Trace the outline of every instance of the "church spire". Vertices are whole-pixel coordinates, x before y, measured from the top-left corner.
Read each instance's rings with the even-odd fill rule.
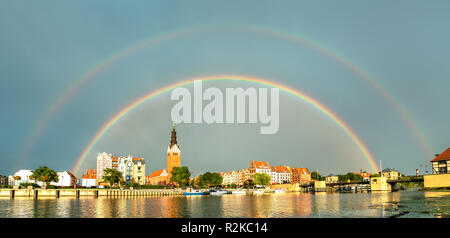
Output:
[[[173,128],[171,134],[170,148],[171,148],[175,145],[177,145],[177,141],[176,134],[175,125],[173,122]]]

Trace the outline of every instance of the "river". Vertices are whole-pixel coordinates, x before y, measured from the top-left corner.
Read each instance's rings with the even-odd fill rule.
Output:
[[[295,218],[314,217],[350,217],[354,218],[379,217],[450,217],[450,192],[424,192],[413,190],[408,191],[368,193],[296,193],[247,195],[197,196],[187,196],[132,198],[59,198],[40,199],[20,198],[11,199],[7,198],[0,199],[0,217],[40,217],[45,218],[49,217],[98,218],[119,218],[134,217],[138,218],[151,217],[183,217],[187,218],[208,217],[255,217],[259,218],[272,217],[291,217]]]

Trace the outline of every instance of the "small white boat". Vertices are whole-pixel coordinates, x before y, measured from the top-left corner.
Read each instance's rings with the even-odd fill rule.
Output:
[[[264,191],[262,190],[257,190],[253,191],[253,194],[264,194]]]
[[[275,188],[274,193],[285,193],[285,190],[283,189],[276,189]]]
[[[245,196],[246,192],[247,191],[241,190],[236,190],[231,192],[233,193],[231,194],[244,194]]]
[[[223,190],[211,190],[210,193],[210,195],[220,195],[227,194],[227,191]]]

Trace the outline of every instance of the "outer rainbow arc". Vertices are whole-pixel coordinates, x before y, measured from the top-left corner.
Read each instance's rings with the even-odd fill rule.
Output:
[[[244,81],[257,83],[273,87],[276,87],[297,97],[305,101],[313,106],[333,120],[349,137],[356,145],[368,162],[372,169],[378,173],[379,169],[376,162],[368,149],[357,135],[350,128],[345,122],[329,109],[316,100],[305,94],[297,90],[281,84],[263,79],[247,76],[225,75],[217,75],[213,76],[191,79],[169,85],[165,87],[152,92],[131,103],[116,114],[104,124],[80,155],[72,170],[74,173],[78,173],[79,168],[95,145],[112,126],[129,112],[148,100],[156,96],[175,88],[187,85],[192,83],[196,80],[210,81],[217,80],[223,80]]]
[[[27,140],[21,155],[19,162],[23,160],[26,155],[39,136],[43,131],[51,118],[72,95],[87,81],[91,79],[98,73],[130,54],[144,48],[163,41],[182,36],[211,30],[224,29],[247,31],[275,37],[297,43],[315,50],[346,66],[347,67],[366,81],[391,104],[408,126],[418,141],[425,155],[433,154],[431,148],[423,132],[410,115],[404,106],[380,84],[349,60],[311,40],[288,33],[280,32],[274,30],[249,26],[251,27],[202,27],[178,31],[154,37],[129,47],[122,51],[113,55],[102,62],[85,74],[65,91],[46,112],[42,118],[37,124],[28,140]]]
[[[58,97],[54,104],[51,105],[42,118],[36,125],[34,130],[25,145],[20,158],[22,159],[27,154],[31,147],[42,132],[46,126],[48,122],[54,115],[67,101],[84,83],[91,79],[97,74],[108,68],[109,66],[122,59],[122,58],[139,50],[169,39],[176,38],[182,36],[211,29],[213,28],[197,28],[179,31],[174,32],[155,37],[145,41],[139,43],[120,52],[109,57],[105,60],[98,64],[92,69],[85,74],[74,83],[70,86],[67,89],[63,94]]]

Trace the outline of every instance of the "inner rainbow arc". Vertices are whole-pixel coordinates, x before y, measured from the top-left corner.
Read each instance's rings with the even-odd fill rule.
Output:
[[[95,135],[84,149],[78,158],[72,170],[76,174],[92,149],[109,129],[122,118],[134,109],[152,98],[175,88],[185,86],[193,83],[197,80],[207,81],[222,80],[240,81],[251,82],[278,88],[283,91],[291,94],[305,101],[324,114],[337,124],[355,144],[369,164],[371,168],[374,172],[379,172],[379,169],[373,156],[369,151],[367,147],[351,128],[340,118],[336,114],[319,102],[306,94],[295,89],[282,84],[264,79],[249,76],[229,75],[215,75],[213,76],[203,77],[190,79],[175,83],[149,93],[138,99],[122,109],[105,123]]]

